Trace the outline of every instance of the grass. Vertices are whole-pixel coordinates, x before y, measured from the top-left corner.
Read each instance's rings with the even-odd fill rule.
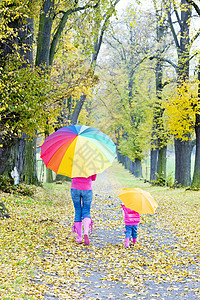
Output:
[[[175,176],[175,154],[169,154],[167,155],[166,172],[166,176],[169,177],[169,176],[173,178],[174,180]],[[143,160],[142,165],[143,173],[143,177],[147,180],[151,179],[150,178],[150,156],[148,156]],[[194,168],[194,164],[195,158],[194,153],[191,157],[191,177],[193,174]]]
[[[174,189],[166,187],[152,186],[150,183],[146,182],[145,183],[143,179],[138,179],[134,176],[120,164],[118,162],[114,162],[112,169],[112,173],[113,175],[123,187],[132,187],[130,188],[138,187],[147,190],[151,193],[155,194],[157,196],[167,195],[170,197],[176,197],[189,202],[190,203],[196,205],[200,203],[200,191],[195,191],[187,190],[183,188],[180,188]]]

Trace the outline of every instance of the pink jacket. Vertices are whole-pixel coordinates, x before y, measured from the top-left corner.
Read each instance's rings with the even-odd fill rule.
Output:
[[[124,219],[125,225],[138,225],[140,222],[140,215],[139,213],[135,211],[125,207],[126,206],[121,204],[122,207],[124,212]]]
[[[84,191],[88,190],[92,190],[92,181],[95,181],[96,179],[97,174],[94,174],[94,175],[87,177],[89,178],[80,177],[76,177],[72,178],[71,189],[84,190]]]

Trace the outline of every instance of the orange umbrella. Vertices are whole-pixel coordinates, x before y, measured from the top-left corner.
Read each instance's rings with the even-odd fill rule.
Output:
[[[154,214],[158,205],[156,201],[154,199],[150,194],[150,193],[143,190],[139,188],[124,188],[118,196],[121,199],[125,206],[126,207],[135,211],[141,214]]]

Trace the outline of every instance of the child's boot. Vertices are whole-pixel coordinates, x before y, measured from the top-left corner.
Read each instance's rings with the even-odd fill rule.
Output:
[[[136,243],[137,240],[133,238],[132,240],[133,244],[137,244]]]
[[[125,237],[125,247],[129,247],[130,239],[128,236],[126,239]]]
[[[82,243],[82,223],[81,221],[79,222],[74,222],[73,231],[73,233],[77,232],[77,241],[78,243]]]
[[[92,232],[92,226],[93,222],[92,222],[91,218],[87,217],[83,219],[84,235],[84,243],[85,245],[89,245],[90,244],[89,235],[89,228],[91,225],[91,234]]]

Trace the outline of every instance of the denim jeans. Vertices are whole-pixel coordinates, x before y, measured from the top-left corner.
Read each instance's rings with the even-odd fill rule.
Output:
[[[75,216],[74,220],[75,222],[79,222],[86,217],[92,218],[91,217],[90,212],[93,195],[93,191],[91,190],[84,191],[84,190],[71,189],[71,195],[75,210]]]
[[[136,239],[137,237],[137,231],[138,225],[125,225],[126,230],[125,233],[125,238],[129,237],[130,239],[131,237],[131,235],[133,239]]]

